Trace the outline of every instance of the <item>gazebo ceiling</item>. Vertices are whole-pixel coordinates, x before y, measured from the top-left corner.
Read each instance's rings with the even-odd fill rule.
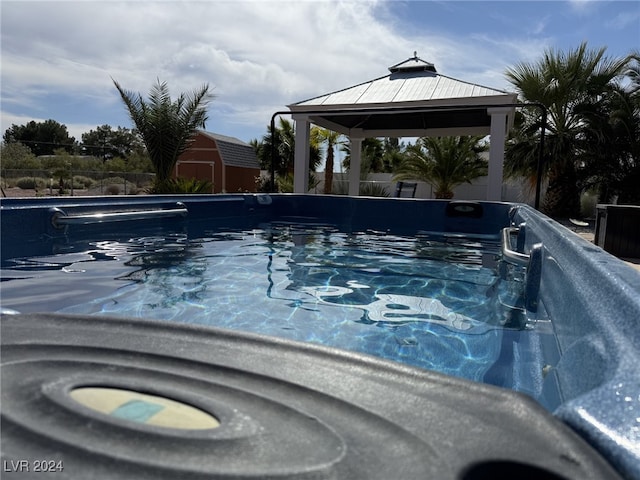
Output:
[[[442,129],[476,129],[480,132],[489,131],[491,120],[485,108],[475,108],[465,107],[465,109],[440,111],[436,109],[432,110],[425,106],[418,111],[404,110],[400,112],[368,112],[364,110],[348,113],[341,113],[311,114],[309,118],[312,123],[347,134],[357,129],[367,132],[415,132]]]
[[[516,102],[516,94],[466,82],[439,74],[434,65],[415,56],[389,68],[391,74],[358,85],[289,105],[291,113],[305,116],[314,124],[348,135],[365,136],[422,136],[430,133],[445,134],[489,134],[491,118],[487,110],[492,107],[511,106]]]

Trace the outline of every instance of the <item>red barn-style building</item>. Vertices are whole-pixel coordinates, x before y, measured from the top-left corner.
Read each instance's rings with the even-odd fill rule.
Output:
[[[175,166],[174,177],[193,178],[210,181],[213,185],[213,193],[256,192],[256,186],[255,180],[260,174],[260,166],[252,146],[236,138],[203,131],[198,131],[189,147],[179,158]]]

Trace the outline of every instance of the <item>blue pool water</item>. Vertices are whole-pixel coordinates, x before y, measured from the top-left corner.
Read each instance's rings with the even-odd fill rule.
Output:
[[[25,313],[42,311],[129,316],[208,325],[255,332],[362,352],[440,372],[526,392],[552,409],[560,400],[557,392],[541,394],[546,355],[553,362],[555,339],[548,322],[525,311],[522,300],[523,269],[501,262],[498,237],[487,235],[465,236],[423,232],[411,237],[373,231],[346,233],[331,225],[273,222],[246,229],[210,229],[195,237],[183,232],[126,236],[111,235],[95,240],[77,240],[55,244],[52,255],[10,259],[3,264],[3,306]]]

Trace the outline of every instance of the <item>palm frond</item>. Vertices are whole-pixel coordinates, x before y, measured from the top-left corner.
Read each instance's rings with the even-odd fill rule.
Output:
[[[463,183],[469,183],[476,178],[487,175],[487,161],[481,157],[481,153],[487,149],[486,145],[481,143],[482,137],[462,136],[460,137],[421,137],[414,146],[406,147],[406,157],[396,170],[393,177],[394,181],[403,180],[419,180],[432,184],[436,191],[436,196],[448,197],[452,196],[454,188]]]
[[[144,142],[160,182],[170,178],[173,169],[178,158],[187,148],[190,140],[198,128],[204,127],[207,117],[207,107],[209,102],[213,97],[209,92],[209,86],[205,85],[191,94],[181,94],[175,101],[171,100],[168,84],[158,79],[151,89],[146,102],[140,94],[123,89],[117,81],[113,81],[132,119]]]

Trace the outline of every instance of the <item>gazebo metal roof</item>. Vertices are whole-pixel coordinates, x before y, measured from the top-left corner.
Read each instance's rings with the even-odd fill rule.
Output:
[[[366,132],[368,136],[424,136],[432,129],[462,129],[465,134],[489,134],[491,119],[486,108],[514,104],[517,94],[467,82],[439,74],[434,65],[421,59],[415,53],[413,57],[389,68],[390,74],[364,83],[292,104],[288,106],[292,113],[310,113],[309,120],[315,124],[348,135],[356,128]]]

